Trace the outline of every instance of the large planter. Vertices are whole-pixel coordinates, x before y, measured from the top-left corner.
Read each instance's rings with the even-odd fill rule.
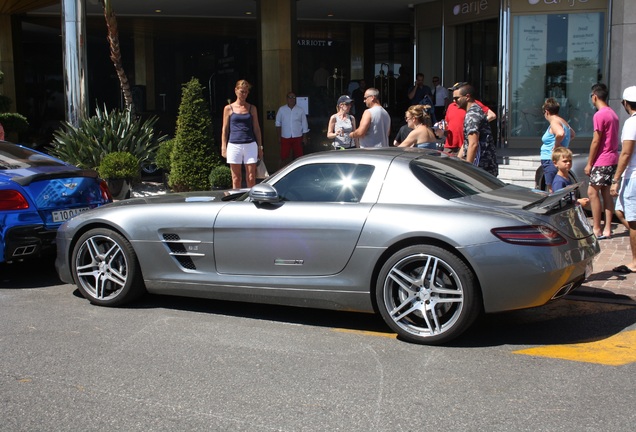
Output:
[[[114,200],[121,200],[126,199],[131,197],[132,189],[132,180],[124,178],[116,178],[114,179],[107,179],[106,181],[112,196]]]

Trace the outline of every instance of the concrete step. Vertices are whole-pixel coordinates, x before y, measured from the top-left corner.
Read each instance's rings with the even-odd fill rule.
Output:
[[[504,182],[530,188],[535,188],[535,176],[536,170],[540,165],[540,155],[505,155],[499,158],[499,173],[498,178]]]
[[[537,156],[503,156],[497,157],[500,165],[518,166],[527,167],[534,167],[535,169],[540,166],[541,162],[540,156],[536,155]]]
[[[504,176],[512,178],[526,178],[534,180],[536,169],[537,171],[537,166],[511,165],[503,165],[499,164],[499,177]]]
[[[505,183],[511,184],[528,188],[533,189],[535,188],[535,184],[534,180],[522,179],[510,179],[502,178],[500,175],[498,178]]]

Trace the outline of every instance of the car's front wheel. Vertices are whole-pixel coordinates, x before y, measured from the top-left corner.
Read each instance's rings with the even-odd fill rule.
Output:
[[[145,292],[140,269],[136,255],[130,243],[120,234],[112,230],[100,228],[88,231],[79,239],[74,248],[72,256],[72,271],[74,279],[83,296],[92,303],[105,306],[117,306],[131,301]]]
[[[417,343],[434,345],[445,343],[458,336],[472,324],[481,311],[480,296],[474,274],[462,260],[447,250],[436,246],[426,245],[416,245],[400,250],[389,258],[380,271],[376,289],[376,298],[379,311],[386,323],[404,340]]]

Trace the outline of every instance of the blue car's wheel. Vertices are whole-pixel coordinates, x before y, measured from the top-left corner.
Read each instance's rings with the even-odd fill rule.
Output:
[[[83,296],[95,304],[107,306],[117,306],[131,301],[145,292],[137,258],[131,245],[123,236],[111,230],[99,228],[88,231],[79,239],[74,248],[72,258],[72,271],[74,279]]]

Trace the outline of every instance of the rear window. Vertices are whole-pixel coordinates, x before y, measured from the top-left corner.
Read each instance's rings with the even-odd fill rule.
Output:
[[[437,157],[421,157],[410,162],[410,168],[416,178],[430,190],[445,199],[455,199],[492,191],[504,187],[505,183],[485,171],[470,164],[460,161],[454,158],[441,155]]]
[[[4,170],[23,169],[40,166],[51,166],[58,165],[63,166],[63,164],[47,156],[19,146],[7,143],[0,143],[0,170]]]

